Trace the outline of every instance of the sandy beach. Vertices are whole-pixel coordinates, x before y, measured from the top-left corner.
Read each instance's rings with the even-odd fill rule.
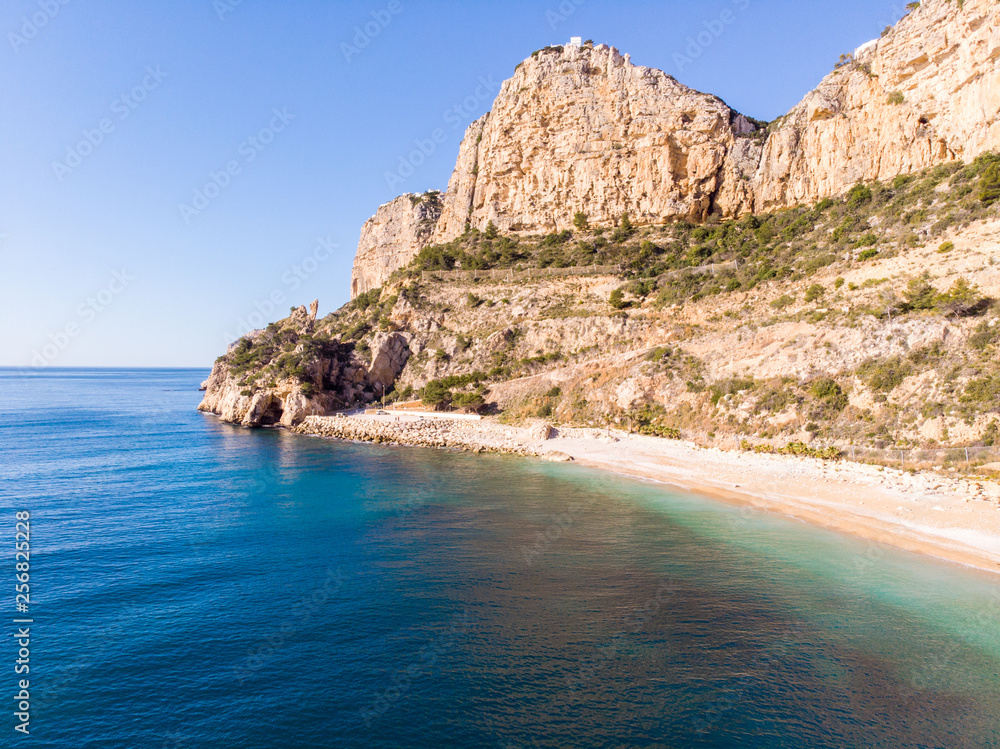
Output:
[[[309,417],[293,430],[299,433],[362,441],[526,455],[556,461],[568,461],[666,485],[864,537],[876,544],[874,554],[883,544],[1000,574],[1000,482],[972,480],[934,471],[912,472],[865,464],[702,448],[691,443],[599,429],[507,426],[491,420],[473,421],[423,418],[407,414],[342,417]]]

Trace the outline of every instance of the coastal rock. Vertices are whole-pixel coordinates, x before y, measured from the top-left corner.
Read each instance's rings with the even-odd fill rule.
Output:
[[[553,451],[547,453],[542,456],[544,460],[551,462],[570,462],[574,460],[574,458],[565,452],[557,451]]]
[[[366,221],[362,228],[352,272],[351,293],[352,298],[371,289],[381,286],[395,270],[406,265],[428,241],[441,213],[440,194],[436,191],[430,191],[421,195],[407,194],[381,206],[373,217]]]
[[[372,356],[372,363],[367,373],[367,381],[380,390],[389,389],[397,378],[405,365],[410,355],[407,336],[397,332],[390,333],[379,333],[374,336],[371,346]]]
[[[472,211],[478,172],[478,153],[485,125],[489,117],[487,113],[471,124],[467,129],[459,148],[459,153],[446,191],[443,197],[441,213],[429,242],[436,243],[446,241],[463,233]]]
[[[549,440],[555,437],[557,433],[555,428],[550,424],[544,423],[536,426],[531,429],[529,434],[531,439],[540,440]]]
[[[968,161],[1000,144],[1000,6],[992,0],[968,0],[961,4],[940,0],[922,2],[880,39],[864,44],[853,54],[853,61],[834,71],[773,127],[753,180],[754,209],[758,212],[841,194],[858,182],[890,179],[957,158]]]
[[[968,161],[1000,144],[1000,6],[993,0],[925,0],[879,39],[867,43],[767,130],[713,96],[692,90],[661,71],[632,64],[628,56],[607,45],[547,47],[522,62],[502,86],[489,113],[472,123],[465,133],[446,194],[407,195],[381,207],[363,228],[352,276],[351,297],[383,283],[395,269],[407,265],[425,245],[453,240],[469,227],[484,230],[490,222],[506,233],[545,233],[572,229],[574,213],[584,212],[592,225],[609,226],[627,212],[634,222],[703,221],[708,215],[737,216],[840,195],[860,181],[885,180],[958,158]]]

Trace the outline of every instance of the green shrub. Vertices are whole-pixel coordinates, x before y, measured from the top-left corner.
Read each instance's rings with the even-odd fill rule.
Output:
[[[767,444],[755,445],[744,439],[741,443],[741,449],[762,454],[769,454],[792,455],[802,457],[809,457],[828,460],[837,460],[843,457],[840,448],[835,447],[823,448],[811,448],[804,443],[796,441],[779,448]]]
[[[905,99],[904,94],[900,91],[897,90],[890,93],[887,99],[887,103],[893,105],[900,105],[904,103]]]
[[[975,285],[970,285],[964,277],[958,277],[948,292],[938,296],[938,303],[947,313],[957,316],[968,316],[987,307],[988,300],[981,295],[979,288]]]
[[[709,387],[711,395],[710,400],[713,405],[717,405],[720,400],[725,396],[730,395],[735,395],[742,392],[752,390],[756,388],[756,381],[752,378],[733,378],[717,382]]]
[[[804,299],[807,304],[822,298],[825,294],[825,290],[823,286],[819,284],[811,284],[806,291]]]
[[[371,306],[377,304],[381,296],[381,288],[379,287],[362,293],[355,297],[351,304],[354,309],[363,311],[367,309]]]
[[[989,164],[983,172],[979,185],[979,200],[986,205],[991,205],[1000,199],[1000,161],[995,161]]]
[[[432,380],[422,389],[420,397],[423,403],[437,407],[447,407],[452,401],[452,392],[443,384],[441,380]]]
[[[858,256],[858,261],[866,261],[876,257],[879,253],[878,249],[873,247],[865,250],[861,252]]]
[[[635,233],[635,228],[629,217],[629,214],[625,211],[620,218],[619,224],[612,236],[612,241],[618,243],[628,240]]]
[[[971,347],[977,350],[983,350],[995,341],[1000,331],[1000,325],[990,325],[989,321],[984,321],[978,325],[968,340]]]
[[[868,186],[859,183],[850,189],[845,197],[845,201],[848,207],[856,210],[872,200],[873,196],[872,190]]]
[[[485,398],[480,393],[474,392],[462,392],[454,394],[451,401],[451,405],[457,408],[463,408],[471,410],[479,410],[485,403]]]
[[[783,294],[783,295],[771,301],[770,305],[776,309],[783,309],[789,306],[795,302],[795,298],[793,295]]]
[[[624,295],[622,289],[619,288],[612,291],[609,297],[609,303],[612,308],[617,309],[622,309],[628,306],[628,304],[624,299]]]
[[[989,424],[983,434],[982,441],[985,446],[995,446],[1000,440],[1000,426],[995,418]]]
[[[909,310],[932,310],[938,305],[939,294],[935,287],[929,283],[929,274],[925,272],[922,276],[910,280],[905,291],[903,292],[903,296],[906,301],[906,305]]]
[[[865,362],[858,368],[856,373],[862,381],[875,391],[888,393],[900,385],[912,370],[909,364],[903,361],[901,357],[896,356],[883,360],[872,359]]]
[[[573,219],[573,226],[579,231],[585,231],[589,226],[589,221],[586,213],[582,212],[575,212]]]
[[[979,404],[990,407],[990,410],[997,410],[1000,406],[1000,375],[994,375],[973,380],[969,382],[962,397],[963,401]]]
[[[815,398],[821,401],[832,410],[836,412],[844,411],[848,404],[848,397],[839,384],[831,378],[822,378],[814,382],[810,388],[810,391]]]
[[[955,246],[953,242],[947,241],[940,245],[937,251],[940,253],[945,253],[949,252],[954,249]]]

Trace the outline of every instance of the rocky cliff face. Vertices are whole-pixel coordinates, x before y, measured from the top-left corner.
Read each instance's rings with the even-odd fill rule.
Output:
[[[860,47],[853,59],[830,75],[764,137],[754,122],[728,108],[720,99],[691,90],[660,71],[631,64],[629,57],[608,46],[548,48],[525,60],[502,87],[490,112],[468,128],[442,206],[415,204],[408,195],[382,207],[363,229],[352,281],[352,296],[380,284],[430,242],[446,242],[462,234],[467,224],[482,230],[490,221],[506,232],[541,233],[571,228],[574,212],[583,211],[594,225],[609,225],[626,211],[638,224],[677,220],[702,221],[710,212],[727,216],[788,206],[841,194],[859,181],[886,179],[957,158],[968,160],[1000,145],[1000,5],[993,0],[927,0],[880,39]]]
[[[729,157],[739,136],[751,133],[755,127],[717,98],[689,89],[661,71],[634,65],[612,47],[596,46],[545,49],[519,66],[513,77],[504,83],[489,114],[469,128],[446,197],[445,221],[434,236],[443,241],[458,235],[466,222],[482,230],[491,219],[501,231],[543,233],[571,228],[574,212],[583,211],[596,224],[612,223],[625,211],[641,223],[658,222],[666,218],[702,221],[719,201],[721,210],[732,213],[743,207],[748,196],[738,176],[739,160]]]
[[[428,241],[441,214],[440,194],[436,191],[430,191],[421,195],[407,194],[381,206],[373,217],[363,225],[352,272],[351,291],[352,298],[382,284],[394,270],[407,264]]]
[[[205,395],[197,410],[219,415],[223,420],[249,427],[280,425],[293,427],[309,415],[324,415],[340,409],[373,401],[383,392],[390,390],[410,356],[409,335],[398,332],[379,332],[373,336],[366,356],[358,350],[355,343],[342,341],[333,321],[316,324],[314,303],[311,314],[302,306],[289,317],[269,326],[252,337],[243,337],[223,356],[217,360],[205,385]]]
[[[754,210],[761,211],[839,195],[860,181],[885,180],[954,159],[970,160],[981,153],[1000,147],[1000,5],[993,0],[967,0],[963,3],[933,0],[925,1],[884,36],[857,49],[852,61],[830,74],[772,129],[753,180]]]

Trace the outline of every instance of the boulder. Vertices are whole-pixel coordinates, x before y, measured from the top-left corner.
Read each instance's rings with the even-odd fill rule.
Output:
[[[367,372],[367,380],[379,394],[384,390],[389,391],[405,365],[410,355],[407,336],[397,332],[380,332],[374,336],[371,345],[372,363]]]

